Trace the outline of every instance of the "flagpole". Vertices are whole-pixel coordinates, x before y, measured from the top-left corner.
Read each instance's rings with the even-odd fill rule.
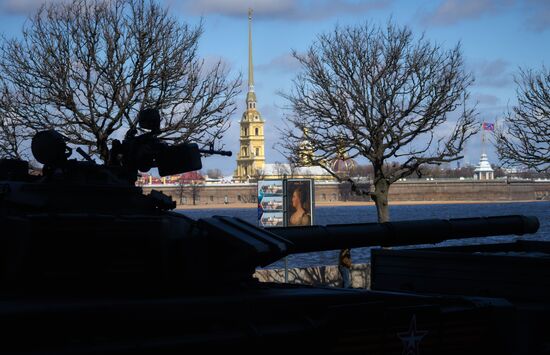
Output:
[[[485,149],[485,128],[483,123],[482,128],[482,154],[486,154]]]

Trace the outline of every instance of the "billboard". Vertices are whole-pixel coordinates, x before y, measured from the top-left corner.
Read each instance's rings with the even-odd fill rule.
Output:
[[[258,181],[258,221],[260,226],[265,227],[279,227],[290,226],[313,225],[314,197],[313,193],[314,191],[312,179],[283,179],[281,180],[262,180]]]

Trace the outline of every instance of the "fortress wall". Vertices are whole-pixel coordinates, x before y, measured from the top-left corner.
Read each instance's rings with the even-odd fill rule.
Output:
[[[545,199],[550,201],[550,182],[537,182],[525,181],[519,182],[495,181],[458,181],[454,181],[400,182],[391,186],[389,199],[395,201],[508,201],[514,201],[537,200]]]
[[[550,200],[550,181],[543,182],[527,181],[512,181],[508,182],[504,180],[482,181],[445,180],[441,181],[413,181],[398,182],[393,184],[390,189],[389,201],[396,201],[515,201]],[[213,184],[200,186],[195,192],[197,196],[196,204],[207,206],[211,204],[224,204],[245,203],[256,204],[257,184]],[[359,197],[351,194],[349,184],[325,183],[315,183],[315,203],[328,203],[336,201],[369,201],[369,197]],[[165,186],[143,187],[145,194],[153,188],[171,196],[180,205],[192,205],[192,192],[190,188],[184,189],[182,199],[180,199],[180,187],[166,185]]]
[[[144,192],[147,193],[152,189],[158,190],[168,195],[172,196],[173,200],[179,205],[193,205],[193,193],[196,193],[196,204],[205,206],[215,204],[225,204],[246,203],[257,204],[257,189],[256,184],[220,184],[218,185],[203,185],[195,188],[195,192],[192,191],[192,188],[185,188],[181,192],[181,188],[172,186],[165,186],[143,187]]]
[[[257,189],[256,184],[231,184],[223,185],[205,185],[199,190],[200,200],[200,204],[224,204],[227,196],[227,204],[236,203],[257,203]],[[192,200],[188,199],[188,204],[192,204]]]

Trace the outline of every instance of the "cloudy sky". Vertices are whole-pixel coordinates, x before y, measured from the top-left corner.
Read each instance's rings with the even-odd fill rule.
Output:
[[[256,89],[259,109],[266,121],[266,159],[270,164],[285,159],[272,148],[279,138],[275,128],[282,124],[285,103],[276,93],[289,90],[291,81],[300,68],[290,55],[291,50],[304,51],[315,39],[316,35],[331,30],[336,24],[345,25],[361,24],[368,21],[383,25],[391,16],[396,23],[409,26],[418,34],[425,33],[427,38],[449,49],[460,41],[467,63],[467,68],[475,75],[475,84],[471,89],[472,97],[477,101],[481,121],[496,122],[507,107],[515,104],[515,87],[513,76],[520,68],[537,68],[550,65],[550,0],[431,0],[427,1],[391,0],[162,0],[173,16],[190,23],[198,23],[202,18],[205,30],[200,47],[201,53],[206,59],[221,58],[229,64],[235,73],[247,74],[247,7],[254,8],[253,42]],[[19,36],[26,17],[45,0],[0,0],[0,31],[7,37]],[[235,152],[238,150],[238,121],[244,108],[245,89],[239,101],[239,111],[232,119],[232,126],[224,139],[225,147]],[[232,174],[235,164],[234,158],[209,158],[204,161],[204,169],[221,168],[224,173]],[[479,137],[474,137],[466,147],[464,163],[477,163],[481,150]],[[491,162],[496,163],[498,159],[489,145],[487,151]]]

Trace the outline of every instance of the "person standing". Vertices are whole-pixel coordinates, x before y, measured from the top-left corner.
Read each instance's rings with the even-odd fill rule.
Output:
[[[342,278],[342,288],[352,288],[351,266],[352,268],[351,249],[341,249],[339,255],[339,260],[338,269],[340,274]]]

